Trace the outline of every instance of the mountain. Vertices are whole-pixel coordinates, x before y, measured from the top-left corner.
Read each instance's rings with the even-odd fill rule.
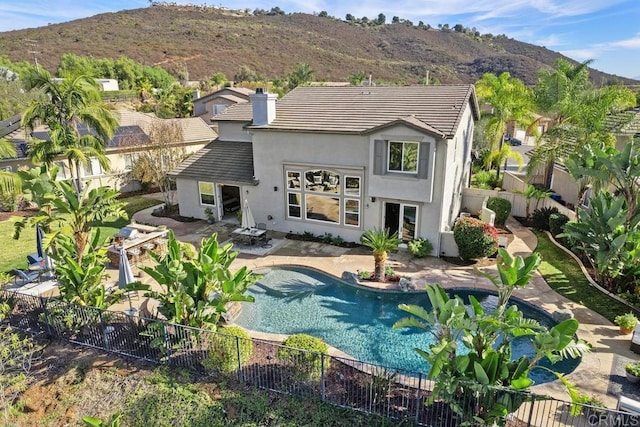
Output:
[[[554,60],[563,56],[556,52],[502,36],[480,35],[462,31],[430,29],[399,23],[366,27],[331,18],[299,13],[255,15],[249,11],[229,10],[208,6],[181,6],[160,4],[144,8],[104,14],[60,24],[0,33],[0,45],[12,60],[33,60],[35,50],[39,64],[54,72],[64,52],[92,56],[97,58],[127,56],[146,65],[159,65],[170,71],[187,70],[190,80],[200,80],[222,71],[230,80],[244,66],[267,78],[281,78],[291,71],[296,63],[308,63],[315,72],[316,81],[346,81],[351,73],[364,72],[375,80],[394,82],[416,83],[427,74],[441,83],[473,83],[486,72],[499,73],[507,71],[527,84],[534,84],[538,69],[552,66]],[[622,83],[637,85],[637,81],[592,70],[590,75],[596,84]]]

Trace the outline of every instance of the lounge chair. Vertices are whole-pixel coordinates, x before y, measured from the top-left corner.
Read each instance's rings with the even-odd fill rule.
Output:
[[[14,283],[18,286],[18,279],[21,279],[20,285],[24,285],[35,281],[39,279],[39,275],[40,275],[38,271],[26,271],[18,269],[13,269],[14,277]]]
[[[28,255],[27,256],[28,265],[30,266],[36,264],[40,264],[43,262],[43,258],[38,255],[37,253],[33,253]]]

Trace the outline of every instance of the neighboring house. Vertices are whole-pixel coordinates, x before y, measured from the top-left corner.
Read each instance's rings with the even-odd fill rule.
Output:
[[[228,107],[240,103],[249,103],[249,96],[255,92],[249,89],[238,87],[226,87],[219,90],[193,100],[193,116],[202,118],[206,123],[210,124],[210,119],[215,115],[222,113]]]
[[[384,227],[398,233],[404,241],[426,237],[434,246],[434,254],[449,254],[441,243],[442,233],[448,233],[460,210],[462,191],[469,184],[474,123],[480,116],[473,85],[434,86],[358,87],[298,87],[276,103],[276,96],[259,90],[251,98],[251,104],[238,104],[213,117],[219,127],[219,138],[187,160],[171,174],[176,178],[181,215],[206,219],[205,208],[212,208],[221,220],[228,210],[227,205],[247,200],[257,222],[266,223],[269,229],[285,232],[328,234],[357,242],[364,231],[376,227]]]
[[[109,186],[122,192],[133,191],[140,189],[140,183],[130,180],[129,173],[134,163],[136,154],[146,149],[149,141],[148,134],[154,123],[167,121],[178,123],[182,129],[183,140],[175,146],[183,146],[188,154],[196,152],[218,136],[201,118],[161,119],[153,115],[121,109],[113,112],[119,125],[106,148],[106,153],[110,166],[110,171],[104,171],[97,159],[92,158],[81,172],[85,185],[92,187]],[[0,159],[0,168],[15,171],[21,168],[29,168],[33,166],[28,157],[28,142],[30,138],[49,139],[48,131],[45,127],[35,128],[31,135],[26,135],[25,128],[16,128],[5,137],[15,143],[18,156],[13,159]],[[71,175],[67,160],[62,157],[55,163],[60,167],[58,179],[70,179]]]
[[[584,187],[585,183],[576,181],[564,166],[561,159],[555,163],[552,177],[551,186],[554,192],[560,196],[563,202],[571,208],[578,204],[583,204],[588,199],[589,193]],[[640,141],[640,108],[635,108],[619,113],[610,115],[606,120],[605,125],[606,129],[614,135],[616,139],[615,147],[620,150],[635,139]],[[575,141],[567,143],[567,147],[565,151],[565,155],[569,155],[575,145]]]

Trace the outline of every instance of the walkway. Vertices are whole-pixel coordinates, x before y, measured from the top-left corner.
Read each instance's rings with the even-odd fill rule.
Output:
[[[626,391],[623,365],[626,360],[638,360],[639,356],[629,350],[630,335],[620,335],[618,328],[600,315],[554,292],[537,273],[528,288],[514,292],[514,296],[540,307],[551,313],[561,309],[569,309],[580,323],[578,336],[593,345],[592,353],[584,357],[578,368],[568,376],[569,380],[577,384],[581,393],[598,396],[609,408],[615,407],[621,388]],[[266,256],[258,256],[240,253],[233,267],[247,266],[251,269],[280,265],[302,265],[315,268],[339,277],[345,272],[373,271],[373,258],[369,250],[361,248],[349,249],[317,243],[283,239],[283,244]],[[421,290],[425,284],[438,283],[447,288],[459,287],[481,289],[494,289],[489,281],[476,274],[473,267],[454,266],[438,258],[431,257],[416,259],[404,250],[391,255],[387,264],[400,274],[410,276]],[[203,221],[192,223],[167,223],[168,219],[162,219],[163,223],[173,230],[179,239],[196,243],[213,232],[228,229],[229,225],[218,223],[209,226]],[[537,242],[535,235],[510,217],[506,227],[515,235],[507,250],[512,254],[526,256],[535,249]],[[559,380],[552,383],[533,387],[533,391],[540,394],[548,394],[558,399],[570,400]],[[148,210],[137,213],[134,217],[137,222],[159,224],[158,218],[150,216]],[[381,283],[376,286],[382,289],[397,289],[395,284]],[[483,270],[496,272],[496,266],[482,268]],[[220,239],[225,239],[223,235],[219,234]]]

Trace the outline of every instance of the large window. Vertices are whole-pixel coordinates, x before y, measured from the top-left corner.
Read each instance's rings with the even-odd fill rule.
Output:
[[[302,169],[298,170],[285,170],[285,180],[287,192],[287,214],[288,218],[322,222],[353,227],[360,227],[361,185],[361,177],[350,174],[344,175],[338,171],[323,169]]]
[[[392,172],[417,173],[418,169],[418,165],[419,143],[415,142],[400,142],[390,141],[388,145],[388,171]]]
[[[210,182],[198,182],[200,198],[201,205],[214,206],[215,204],[215,184]]]

